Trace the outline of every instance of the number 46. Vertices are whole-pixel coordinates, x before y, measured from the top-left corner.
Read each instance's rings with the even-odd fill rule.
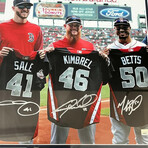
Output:
[[[74,72],[74,68],[72,67],[70,67],[66,69],[59,77],[59,82],[63,82],[64,84],[64,88],[71,89],[72,89],[72,87],[73,85],[75,89],[81,91],[85,91],[87,89],[88,85],[88,81],[89,80],[85,79],[89,77],[89,73],[90,73],[88,70],[78,69],[75,74],[75,78],[73,79]],[[82,77],[83,76],[85,77]]]

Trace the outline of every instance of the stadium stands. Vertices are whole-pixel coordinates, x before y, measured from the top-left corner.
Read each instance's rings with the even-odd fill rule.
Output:
[[[102,49],[106,46],[111,43],[116,39],[116,35],[115,34],[114,29],[107,28],[101,29],[95,29],[83,28],[82,31],[82,38],[87,40],[93,43],[97,49]],[[44,47],[48,46],[49,44],[58,40],[64,37],[65,31],[66,30],[62,27],[41,27],[43,32],[44,40]],[[132,29],[131,34],[132,37],[140,41],[142,41],[146,34],[146,32],[142,29]]]

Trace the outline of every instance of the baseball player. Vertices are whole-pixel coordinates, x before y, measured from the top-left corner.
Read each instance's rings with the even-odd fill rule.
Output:
[[[56,50],[49,54],[49,59],[51,63],[52,69],[50,74],[49,85],[48,113],[49,119],[53,122],[51,126],[51,139],[50,144],[65,144],[68,136],[69,127],[72,127],[78,129],[79,139],[80,137],[80,143],[85,144],[95,144],[95,129],[96,127],[94,123],[99,122],[100,116],[100,99],[101,99],[100,95],[100,91],[102,84],[102,78],[109,74],[107,71],[102,74],[101,67],[105,69],[105,66],[101,65],[101,61],[99,60],[98,53],[94,48],[93,44],[89,42],[82,39],[80,34],[82,27],[80,18],[76,16],[68,16],[64,26],[66,30],[66,34],[64,38],[50,45],[44,50],[49,52],[52,51],[51,47],[54,47]],[[65,108],[69,105],[70,109],[66,109],[67,111],[62,112],[63,109],[62,106]],[[85,102],[86,104],[92,104],[85,107],[85,112],[82,106],[85,106]],[[88,98],[92,98],[88,103],[87,100]],[[91,52],[96,52],[93,56]],[[77,105],[74,105],[75,100]],[[93,99],[95,98],[98,100],[96,101]],[[81,99],[78,101],[77,103],[77,99]],[[100,73],[95,73],[98,71]],[[94,100],[94,103],[91,101]],[[82,104],[80,108],[81,102]]]
[[[129,135],[131,127],[134,127],[135,137],[137,144],[148,144],[148,132],[147,134],[148,126],[148,118],[147,114],[148,110],[147,108],[148,102],[147,95],[148,97],[148,62],[147,57],[148,59],[148,54],[146,50],[146,45],[130,37],[131,28],[130,24],[128,20],[124,18],[119,18],[114,21],[114,26],[118,40],[110,44],[104,52],[110,55],[109,56],[111,61],[112,77],[109,82],[110,88],[110,120],[112,125],[111,130],[113,134],[112,144],[129,144]]]
[[[40,50],[43,48],[43,38],[41,28],[37,25],[28,22],[27,18],[30,12],[30,8],[34,5],[31,3],[30,4],[30,0],[14,0],[12,8],[14,13],[14,17],[8,21],[0,24],[0,62],[3,62],[4,57],[8,56],[9,52],[11,51],[17,50],[20,55],[22,55],[27,58],[28,60],[31,55],[31,53],[35,51]],[[21,74],[19,74],[12,78],[12,79],[16,81],[9,81],[8,86],[12,86],[7,88],[12,89],[13,89],[12,84],[15,84],[13,85],[20,83],[21,80],[19,76],[21,76]],[[23,143],[32,143],[32,140],[27,138],[23,138],[25,139],[22,139]],[[14,65],[14,69],[18,67],[19,63],[17,61]],[[40,56],[40,58],[43,58],[44,56],[45,55],[42,56],[42,52],[39,52]],[[20,70],[23,69],[23,63],[25,62],[22,62],[20,69]],[[25,68],[24,66],[24,69],[27,68],[27,64]],[[32,78],[30,77],[30,75],[28,79]],[[17,81],[17,83],[15,83],[13,82]],[[36,122],[36,126],[37,128],[37,124]],[[29,85],[26,86],[29,87]],[[22,87],[18,88],[21,89],[21,88]],[[30,69],[31,71],[31,66]],[[12,136],[13,138],[13,133]],[[18,81],[17,79],[18,77]]]

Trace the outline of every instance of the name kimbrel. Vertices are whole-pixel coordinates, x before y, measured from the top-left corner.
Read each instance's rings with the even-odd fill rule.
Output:
[[[84,57],[72,55],[65,55],[64,57],[63,55],[64,64],[74,64],[81,65],[89,69],[90,69],[90,66],[92,62],[93,61],[89,59]]]

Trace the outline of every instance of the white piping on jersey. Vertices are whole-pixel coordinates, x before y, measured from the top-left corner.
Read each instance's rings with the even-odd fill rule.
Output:
[[[49,78],[48,86],[49,90],[50,94],[49,92],[51,100],[51,104],[52,110],[55,110],[55,106],[53,94],[53,91],[51,83],[51,79]],[[53,113],[53,117],[56,121],[57,119],[56,112],[52,112]]]
[[[113,100],[113,105],[115,116],[116,120],[120,121],[119,120],[119,117],[117,113],[117,112],[114,101]]]
[[[92,124],[93,123],[97,112],[101,101],[101,92],[99,96],[99,97],[93,112],[91,117],[90,124]]]
[[[106,48],[115,49],[126,49],[133,48],[137,46],[145,47],[146,45],[143,43],[138,41],[133,38],[131,42],[129,44],[125,45],[124,45],[118,42],[120,41],[117,40],[111,44],[107,46],[109,47]]]
[[[125,45],[124,45],[120,43],[118,42],[120,41],[116,41],[114,42],[115,46],[116,46],[120,49],[128,49],[134,47],[137,43],[137,41],[136,40],[132,40],[131,42]]]

